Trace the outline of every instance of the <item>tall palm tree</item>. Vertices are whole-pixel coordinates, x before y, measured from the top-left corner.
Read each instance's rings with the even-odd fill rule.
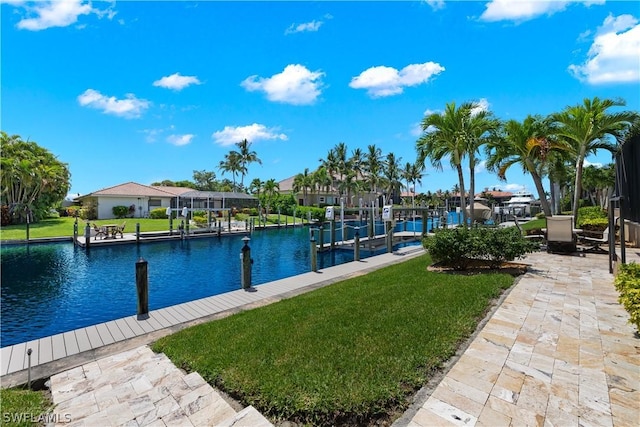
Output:
[[[414,162],[416,163],[407,162],[404,167],[402,171],[402,176],[407,183],[407,190],[411,191],[412,203],[412,207],[415,207],[415,184],[420,183],[423,175],[424,163]],[[409,186],[413,183],[413,189]]]
[[[322,159],[323,158],[319,159],[321,165],[325,170],[327,174],[331,181],[331,186],[335,189],[337,188],[336,177],[335,179],[337,173],[339,169],[339,162],[336,156],[335,149],[330,149],[327,154],[326,158]]]
[[[317,189],[317,195],[318,197],[321,190],[327,193],[329,192],[332,184],[332,180],[324,166],[320,166],[312,175],[312,182],[315,189]],[[320,203],[317,197],[316,203],[319,208]]]
[[[279,193],[279,184],[272,178],[263,183],[263,193],[265,198],[266,210],[266,214],[269,215],[270,206],[275,199]]]
[[[402,157],[397,158],[393,152],[388,153],[383,164],[383,173],[388,196],[385,201],[386,205],[394,193],[398,192],[401,186],[401,163]]]
[[[369,188],[369,191],[374,194],[378,192],[378,187],[380,183],[380,178],[382,170],[382,154],[381,149],[375,146],[375,144],[369,144],[364,159],[364,169],[366,173],[365,177],[365,181]]]
[[[233,187],[233,191],[237,191],[236,176],[239,173],[243,173],[247,170],[243,168],[240,157],[239,153],[235,151],[231,151],[225,155],[224,159],[219,162],[218,168],[223,174],[228,172],[232,174]]]
[[[620,107],[626,105],[623,100],[602,99],[595,97],[591,99],[585,98],[582,104],[567,107],[562,112],[553,114],[551,118],[557,126],[556,135],[568,142],[575,160],[575,166],[576,170],[572,213],[576,219],[582,192],[582,179],[584,162],[587,155],[596,153],[600,148],[615,153],[618,147],[617,141],[638,117],[638,112],[625,111],[612,113],[606,111],[613,107]]]
[[[309,168],[305,168],[304,172],[298,174],[294,177],[293,186],[293,190],[296,194],[302,191],[303,195],[303,205],[307,206],[307,200],[308,190],[313,187],[312,176],[309,172]]]
[[[239,148],[238,154],[240,166],[241,180],[240,187],[244,188],[243,184],[244,178],[248,171],[248,165],[251,163],[257,163],[261,165],[262,161],[257,157],[257,153],[251,149],[251,143],[247,139],[243,139],[243,140],[235,144]]]
[[[466,122],[466,127],[464,130],[464,136],[466,139],[466,154],[468,158],[470,179],[470,192],[469,211],[472,222],[475,217],[474,211],[475,183],[475,170],[478,160],[477,154],[480,148],[490,140],[499,127],[499,121],[493,118],[492,113],[481,108],[480,104],[475,102],[468,103],[469,113]]]
[[[464,103],[457,109],[455,102],[446,104],[444,114],[434,113],[423,118],[421,126],[424,133],[417,141],[416,146],[418,153],[418,161],[423,163],[429,157],[432,165],[438,170],[442,170],[442,160],[448,157],[452,165],[457,172],[459,181],[461,207],[463,222],[466,227],[467,221],[465,209],[466,204],[464,176],[462,166],[462,159],[466,155],[469,146],[467,133],[468,123],[473,107],[473,103]]]
[[[553,129],[550,121],[539,116],[528,115],[522,122],[515,120],[510,120],[504,123],[498,135],[486,145],[487,161],[487,169],[496,172],[500,180],[506,181],[506,172],[512,165],[520,165],[523,171],[530,174],[536,188],[545,216],[551,216],[552,214],[543,185],[542,178],[545,173],[547,162],[552,151],[562,151],[567,149],[566,145],[553,139]]]

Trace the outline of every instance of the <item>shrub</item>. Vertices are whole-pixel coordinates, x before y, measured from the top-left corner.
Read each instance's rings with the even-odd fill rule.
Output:
[[[206,215],[194,215],[192,218],[193,221],[199,226],[207,226],[208,224]]]
[[[423,241],[423,246],[430,254],[434,261],[457,270],[466,270],[475,258],[489,261],[490,267],[495,268],[507,261],[512,261],[523,256],[527,253],[533,252],[539,249],[539,243],[524,238],[516,227],[498,228],[486,228],[482,227],[468,228],[459,227],[452,229],[436,229],[434,236],[427,236]]]
[[[66,208],[66,210],[67,216],[74,217],[75,217],[78,212],[79,214],[80,207],[78,206],[70,206]]]
[[[311,212],[311,218],[320,221],[324,221],[325,217],[325,209],[309,206],[296,206],[296,217],[300,218],[307,219],[307,212]]]
[[[166,213],[166,208],[155,208],[150,211],[149,215],[151,219],[168,219],[168,217]]]
[[[620,293],[619,301],[630,315],[629,323],[633,323],[640,332],[640,264],[633,262],[628,264],[621,264],[614,282],[616,290]]]
[[[125,206],[113,206],[112,211],[113,215],[117,218],[124,218],[129,212],[129,207]]]
[[[581,228],[586,223],[590,223],[594,220],[602,219],[607,220],[609,215],[606,213],[608,212],[597,206],[590,206],[586,207],[582,207],[578,209],[578,213],[576,221],[577,228]]]

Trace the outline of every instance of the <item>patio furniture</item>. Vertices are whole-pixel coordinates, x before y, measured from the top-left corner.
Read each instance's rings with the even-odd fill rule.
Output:
[[[583,252],[596,253],[608,253],[608,251],[600,246],[609,244],[609,226],[603,232],[602,236],[599,238],[584,236],[581,240],[583,244],[590,246],[590,247],[583,250]]]
[[[547,252],[552,253],[572,253],[577,251],[577,230],[573,228],[574,220],[573,215],[555,215],[550,217],[546,218],[547,226],[546,230]]]
[[[95,233],[94,236],[94,240],[97,240],[98,236],[102,236],[103,239],[106,235],[106,229],[103,227],[99,227],[94,223],[93,222],[92,227]]]
[[[126,224],[126,221],[124,221],[121,226],[116,226],[114,230],[113,231],[113,238],[116,238],[119,233],[122,239],[123,237],[123,232],[125,228]]]

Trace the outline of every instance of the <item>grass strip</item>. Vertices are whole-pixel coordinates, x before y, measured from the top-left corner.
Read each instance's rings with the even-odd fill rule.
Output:
[[[248,405],[252,405],[271,418],[319,425],[336,424],[368,424],[371,420],[387,419],[407,408],[409,397],[427,381],[431,373],[454,354],[458,345],[473,332],[492,300],[513,284],[513,277],[502,274],[466,276],[430,272],[426,270],[431,261],[427,254],[293,298],[216,321],[190,328],[159,340],[153,346],[155,351],[164,352],[177,366],[200,373],[206,380]]]
[[[51,420],[48,409],[50,405],[49,401],[45,396],[43,392],[17,388],[0,390],[1,413],[0,424],[23,427],[44,425]]]

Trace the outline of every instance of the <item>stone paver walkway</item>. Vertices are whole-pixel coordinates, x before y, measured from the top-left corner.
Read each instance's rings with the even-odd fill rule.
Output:
[[[413,426],[636,426],[640,425],[640,343],[633,326],[627,323],[628,315],[617,300],[618,294],[613,285],[613,277],[608,271],[608,256],[589,254],[583,257],[555,255],[539,252],[531,255],[525,260],[534,266],[519,282],[428,398],[418,404],[395,424]]]
[[[147,345],[107,357],[52,376],[50,382],[52,397],[55,407],[51,420],[58,420],[56,425],[72,427],[119,426],[247,426],[264,427],[273,425],[251,406],[238,412],[196,372],[185,375],[163,354],[155,354]]]

